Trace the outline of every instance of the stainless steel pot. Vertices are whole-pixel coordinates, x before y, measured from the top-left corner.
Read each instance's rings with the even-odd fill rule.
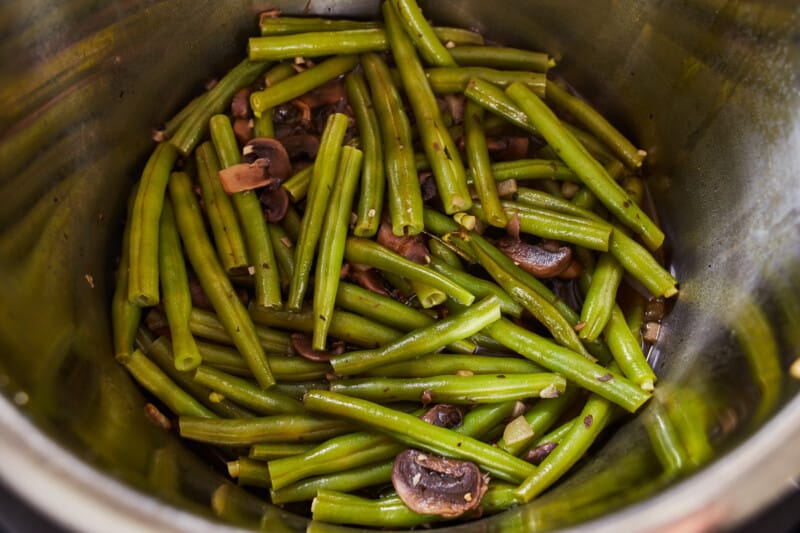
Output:
[[[426,13],[442,23],[475,27],[502,42],[547,50],[561,59],[558,70],[650,152],[650,190],[658,208],[682,294],[663,327],[655,356],[666,396],[683,389],[699,394],[707,414],[715,454],[704,467],[681,479],[633,476],[611,499],[567,516],[553,514],[554,499],[624,464],[649,444],[639,422],[629,423],[561,488],[531,504],[462,529],[473,531],[535,530],[569,526],[588,531],[648,531],[670,526],[684,532],[732,526],[773,502],[800,472],[800,397],[788,369],[800,353],[800,191],[800,8],[794,0],[489,1],[428,1]],[[289,12],[371,16],[378,11],[373,1],[237,2],[7,0],[0,7],[0,244],[0,479],[43,512],[73,529],[89,531],[222,531],[236,526],[301,529],[305,521],[274,510],[229,484],[171,436],[150,426],[141,415],[142,396],[111,356],[108,313],[113,267],[126,195],[150,149],[149,128],[171,116],[209,77],[220,73],[245,53],[245,37],[254,32],[257,12],[275,3]]]

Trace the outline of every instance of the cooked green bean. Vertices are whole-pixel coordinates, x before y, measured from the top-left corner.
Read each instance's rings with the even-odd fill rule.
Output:
[[[337,374],[344,375],[356,374],[384,364],[411,359],[420,355],[431,353],[455,341],[469,337],[500,318],[500,302],[495,296],[489,296],[472,305],[459,314],[449,316],[432,325],[414,330],[393,342],[375,349],[348,352],[331,358],[331,363]]]
[[[672,475],[676,475],[688,469],[691,464],[687,453],[682,443],[674,425],[659,402],[653,402],[643,416],[643,424],[646,430],[654,452],[662,466],[665,473]]]
[[[524,418],[530,429],[530,437],[507,443],[505,439],[500,439],[497,443],[498,447],[514,455],[520,456],[532,441],[537,440],[574,404],[579,392],[579,388],[568,385],[565,391],[558,398],[537,401],[525,414]]]
[[[237,479],[240,486],[251,486],[265,488],[270,488],[269,474],[265,463],[245,457],[239,457],[238,459],[227,462],[228,474],[233,478]]]
[[[650,218],[634,203],[630,200],[624,190],[609,176],[607,171],[594,159],[571,133],[563,127],[551,110],[532,92],[522,84],[512,83],[505,92],[525,113],[547,141],[556,150],[567,165],[573,170],[598,198],[617,218],[641,237],[650,249],[656,249],[661,246],[665,235]]]
[[[248,56],[251,61],[272,61],[290,59],[297,57],[314,57],[329,56],[337,54],[355,54],[372,51],[381,51],[387,48],[386,34],[381,28],[370,28],[368,29],[354,29],[342,31],[317,31],[304,33],[250,37],[248,43]]]
[[[244,60],[221,78],[205,96],[201,105],[183,122],[169,142],[184,156],[188,156],[202,139],[206,137],[210,119],[213,115],[223,112],[229,105],[234,94],[241,88],[250,85],[263,72],[271,65],[267,62],[252,62],[248,60]]]
[[[281,62],[266,72],[263,79],[265,88],[285,80],[293,76],[297,73],[294,68],[293,64],[288,62]],[[263,110],[260,116],[254,118],[254,133],[255,137],[274,137],[275,133],[272,113],[267,110]]]
[[[611,253],[601,253],[593,270],[591,284],[586,294],[581,312],[581,321],[583,325],[579,332],[580,338],[592,341],[598,338],[605,328],[610,318],[613,309],[616,303],[617,292],[622,279],[623,269]]]
[[[336,113],[329,116],[323,133],[310,184],[306,210],[303,216],[297,241],[295,257],[295,270],[291,280],[287,304],[288,310],[297,311],[301,309],[309,285],[309,277],[333,183],[338,166],[348,119],[345,114]]]
[[[457,64],[450,54],[448,50],[439,40],[420,9],[415,0],[390,0],[400,24],[422,56],[426,63],[438,66],[456,66]],[[384,16],[388,34],[391,22],[386,14],[386,8],[384,8]]]
[[[216,418],[215,414],[201,404],[177,385],[154,363],[144,355],[141,350],[135,349],[131,354],[118,356],[117,360],[132,374],[136,381],[166,405],[173,413],[183,416],[203,417],[197,419]]]
[[[254,416],[250,411],[225,399],[218,401],[211,401],[209,397],[210,390],[194,381],[192,372],[179,371],[175,368],[170,341],[166,336],[154,340],[146,349],[147,357],[151,360],[173,381],[184,391],[189,394],[196,400],[221,417],[230,418],[245,418]]]
[[[128,298],[128,293],[130,238],[132,210],[136,194],[136,187],[128,198],[128,219],[124,227],[119,262],[117,269],[117,278],[112,300],[111,310],[113,338],[115,357],[126,356],[133,351],[135,339],[141,318],[141,307],[130,302]]]
[[[169,326],[175,365],[176,369],[183,371],[194,369],[203,361],[190,330],[189,324],[192,304],[187,273],[173,210],[169,199],[165,199],[160,222],[159,259],[160,278],[163,297],[163,305]]]
[[[384,484],[390,482],[394,459],[352,469],[303,480],[270,492],[271,501],[276,504],[283,504],[293,502],[313,500],[319,490],[335,490],[349,492],[375,485]]]
[[[302,401],[302,399],[307,392],[311,390],[327,390],[329,385],[327,379],[322,380],[310,381],[286,382],[275,384],[275,390],[285,394],[299,401]]]
[[[354,398],[328,391],[311,391],[305,395],[304,404],[307,410],[342,417],[378,429],[407,444],[424,449],[432,453],[473,461],[494,476],[517,484],[536,470],[534,466],[490,445],[448,429],[432,425],[414,416],[367,401]]]
[[[347,241],[345,248],[345,258],[350,262],[368,265],[375,268],[421,282],[440,289],[450,297],[461,303],[468,305],[474,301],[474,295],[456,283],[426,267],[403,257],[372,241],[361,238],[350,237]]]
[[[249,381],[233,376],[207,366],[203,365],[196,369],[194,377],[195,381],[260,415],[287,414],[303,414],[303,408],[301,403],[287,396],[273,390],[264,391]]]
[[[161,126],[154,130],[153,138],[157,143],[171,138],[175,133],[183,122],[203,104],[204,100],[207,96],[206,92],[193,99]]]
[[[447,294],[440,289],[415,280],[410,280],[410,284],[418,302],[425,309],[431,309],[443,303],[447,300]]]
[[[377,54],[364,54],[361,59],[361,65],[368,81],[373,103],[379,126],[384,154],[385,177],[388,189],[387,199],[393,232],[397,235],[416,234],[423,230],[421,210],[423,203],[415,163],[409,120],[404,110],[399,93],[392,80],[385,62]]]
[[[288,289],[295,265],[294,260],[295,251],[293,242],[284,228],[280,224],[267,222],[268,230],[279,273],[280,282],[282,289]]]
[[[430,163],[444,211],[449,214],[468,209],[472,202],[466,182],[466,174],[456,145],[443,123],[439,108],[411,40],[401,26],[398,15],[390,2],[385,2],[382,7],[388,40],[398,68],[406,94],[411,106],[424,150]]]
[[[620,158],[627,165],[633,169],[641,167],[646,152],[637,148],[599,113],[583,100],[570,94],[557,84],[552,82],[547,84],[546,95],[547,101],[553,103],[555,107],[567,112],[579,123],[598,138]]]
[[[594,363],[574,352],[513,324],[505,319],[501,319],[486,328],[489,334],[504,345],[547,369],[564,375],[569,381],[606,398],[631,412],[636,412],[651,396],[621,375]]]
[[[209,340],[226,344],[235,344],[228,332],[220,317],[209,311],[193,308],[190,317],[190,328],[193,334]],[[290,349],[291,343],[290,336],[284,332],[276,331],[260,325],[255,325],[255,334],[262,348],[268,353],[274,353],[278,354],[285,353]]]
[[[228,274],[246,270],[248,263],[247,251],[244,239],[230,196],[224,191],[218,176],[220,168],[218,157],[212,143],[208,141],[199,145],[195,152],[197,167],[198,181],[200,185],[203,201],[220,261]]]
[[[438,39],[447,46],[450,43],[460,45],[484,45],[484,37],[479,33],[461,28],[453,27],[434,26],[433,30]]]
[[[294,456],[304,453],[314,448],[316,444],[308,443],[260,443],[251,446],[249,454],[250,458],[262,461],[269,461],[275,459]]]
[[[329,334],[334,337],[355,345],[367,348],[374,348],[393,341],[402,335],[400,331],[356,314],[338,310],[334,310],[330,325]],[[279,328],[310,333],[313,331],[314,318],[311,308],[305,308],[298,312],[261,309],[253,306],[250,310],[253,320],[257,323]]]
[[[546,81],[546,76],[538,72],[507,70],[498,70],[491,68],[474,66],[476,67],[453,67],[431,68],[425,70],[425,74],[435,94],[464,93],[472,79],[480,79],[497,87],[504,88],[515,82],[522,83],[540,96],[544,96]]]
[[[431,253],[431,261],[435,260],[446,266],[451,270],[464,271],[464,266],[458,254],[448,245],[438,238],[431,238],[428,243],[428,247]]]
[[[472,178],[488,222],[493,226],[504,228],[509,221],[500,202],[495,178],[492,174],[486,138],[483,128],[483,109],[469,100],[466,105],[464,118],[465,130],[465,149]]]
[[[270,367],[276,379],[282,382],[289,382],[306,381],[324,378],[331,369],[327,363],[315,362],[296,355],[280,354],[270,354]],[[233,348],[198,341],[198,347],[203,358],[203,363],[233,375],[245,377],[252,377],[249,369],[239,353]]]
[[[319,490],[312,504],[312,517],[315,523],[348,524],[368,527],[387,528],[411,528],[441,520],[441,516],[420,514],[411,510],[396,495],[376,500],[371,500],[342,492],[326,490]]]
[[[180,416],[179,421],[179,429],[181,437],[201,442],[225,446],[247,446],[264,442],[290,442],[297,443],[318,442],[346,432],[352,429],[350,424],[342,421],[301,414],[287,414],[245,419],[210,419],[191,416]]]
[[[380,28],[380,23],[373,21],[362,21],[342,19],[330,19],[315,17],[300,17],[282,16],[262,16],[259,21],[259,26],[261,35],[275,35],[292,34],[312,32],[329,31],[361,30],[368,29]]]
[[[548,54],[521,49],[495,46],[479,46],[461,45],[448,49],[451,55],[459,66],[478,66],[503,69],[538,72],[546,73],[549,68],[554,66],[555,62]]]
[[[380,130],[376,113],[363,72],[352,72],[346,76],[345,80],[348,102],[353,109],[364,155],[358,205],[356,212],[356,222],[353,230],[353,234],[360,237],[371,237],[375,235],[382,217],[385,189],[384,162],[383,146],[380,140]]]
[[[562,197],[555,196],[539,190],[520,187],[515,196],[516,202],[529,206],[536,207],[574,216],[596,220],[600,220],[599,216],[591,210],[581,207],[574,202]]]
[[[499,181],[508,179],[523,180],[528,180],[551,179],[571,182],[580,183],[579,179],[572,170],[561,162],[555,160],[533,159],[519,159],[519,160],[500,162],[494,163],[491,168],[494,178]]]
[[[359,150],[346,145],[342,150],[336,178],[336,186],[332,196],[330,205],[327,209],[321,230],[313,293],[313,302],[314,324],[312,340],[312,348],[321,351],[325,350],[340,277],[346,239],[353,198],[357,184],[361,176],[361,164],[364,154]]]
[[[316,66],[261,91],[253,92],[250,97],[251,108],[255,116],[259,117],[265,111],[296,98],[350,70],[357,64],[358,57],[354,55],[341,55],[325,60]]]
[[[555,397],[564,391],[566,383],[563,377],[550,373],[537,373],[533,374],[512,374],[450,375],[415,378],[378,378],[372,377],[336,380],[331,382],[330,391],[377,402],[418,401],[430,396],[432,402],[455,404],[495,403],[539,397]]]
[[[208,238],[189,176],[184,173],[177,172],[172,174],[169,183],[170,196],[174,206],[178,228],[185,247],[186,253],[205,293],[208,297],[226,331],[250,368],[254,376],[262,388],[267,388],[275,383],[253,324],[246,310],[239,300],[230,282],[222,269],[215,252]]]
[[[419,356],[410,360],[384,365],[363,373],[364,376],[385,377],[389,378],[394,377],[427,377],[468,372],[475,374],[521,374],[541,372],[541,367],[524,358],[514,357],[487,356],[467,354],[454,354],[438,353]]]
[[[667,415],[674,426],[686,451],[691,467],[695,468],[707,462],[712,457],[714,452],[709,439],[709,429],[711,422],[710,406],[703,396],[701,392],[684,386],[677,387],[670,386],[657,389],[655,393],[662,406],[666,409]]]
[[[313,175],[314,165],[310,165],[296,173],[291,177],[282,183],[281,186],[286,190],[293,202],[298,203],[305,198]]]
[[[159,291],[158,247],[159,225],[166,189],[172,168],[177,158],[177,151],[170,143],[160,143],[152,153],[142,174],[130,216],[128,292],[128,298],[131,303],[143,307],[154,306],[160,302]]]
[[[263,307],[278,308],[282,307],[279,276],[265,217],[259,199],[254,190],[233,193],[232,200],[237,213],[244,237],[255,283],[255,304]],[[210,120],[209,130],[222,168],[227,168],[239,163],[241,156],[229,118],[225,115],[215,115]]]
[[[618,305],[613,305],[609,319],[604,331],[604,338],[618,366],[626,377],[646,391],[652,391],[657,378],[642,352],[640,342],[631,332],[628,326],[623,313]]]

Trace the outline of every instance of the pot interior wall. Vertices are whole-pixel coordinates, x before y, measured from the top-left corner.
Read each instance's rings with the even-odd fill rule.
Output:
[[[0,389],[42,433],[100,471],[181,509],[217,520],[207,506],[213,493],[218,495],[216,511],[226,521],[256,520],[264,511],[296,528],[303,523],[264,506],[232,485],[220,492],[221,477],[173,437],[149,424],[142,415],[143,396],[110,354],[109,298],[126,197],[152,147],[150,131],[201,90],[204,81],[223,72],[244,55],[246,37],[256,32],[257,12],[276,4],[287,12],[374,16],[378,5],[368,1],[251,2],[59,2],[11,0],[0,7],[0,165],[0,283],[4,304],[0,310]],[[560,60],[555,73],[566,78],[649,152],[649,187],[668,237],[667,253],[681,286],[681,295],[652,354],[664,387],[664,401],[683,390],[702,398],[718,462],[732,459],[777,412],[786,418],[796,410],[796,385],[785,372],[800,348],[798,173],[800,169],[800,98],[798,94],[798,7],[792,2],[691,0],[568,2],[561,0],[491,2],[451,0],[427,3],[426,13],[441,23],[477,28],[499,41],[548,51]],[[609,509],[587,506],[583,514],[553,519],[548,502],[626,459],[653,465],[653,457],[631,452],[650,447],[641,423],[633,422],[553,496],[488,522],[487,529],[551,527],[590,518]],[[609,508],[631,504],[670,483],[629,478],[630,490],[615,493]],[[781,478],[758,499],[729,511],[726,520],[737,521],[780,491]],[[787,459],[797,473],[800,460],[796,451]],[[220,498],[227,490],[231,496],[224,510]],[[650,474],[646,466],[629,469]]]

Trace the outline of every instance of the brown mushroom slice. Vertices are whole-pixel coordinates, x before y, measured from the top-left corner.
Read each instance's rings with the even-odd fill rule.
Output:
[[[316,362],[328,362],[332,357],[343,354],[345,349],[345,344],[340,341],[334,342],[330,350],[314,350],[312,347],[312,340],[310,335],[303,333],[292,333],[291,338],[292,346],[296,353],[308,360]]]
[[[377,242],[383,246],[412,261],[419,264],[427,264],[430,259],[430,254],[424,236],[420,234],[416,235],[410,235],[398,236],[394,234],[389,220],[385,218],[379,227],[376,237]]]
[[[363,288],[380,295],[391,297],[390,293],[385,286],[384,280],[378,271],[366,266],[353,263],[348,263],[343,266],[343,270],[346,270],[346,277]]]
[[[420,418],[426,422],[435,426],[451,429],[455,428],[461,425],[463,421],[463,412],[458,406],[447,404],[437,404],[426,411]]]
[[[525,271],[539,278],[549,278],[557,276],[570,266],[572,258],[572,249],[566,246],[560,246],[554,251],[542,245],[533,245],[521,240],[504,238],[496,241],[497,247]]]
[[[267,221],[272,223],[279,222],[286,216],[290,203],[289,195],[285,188],[281,187],[271,189],[265,189],[259,197],[260,203],[266,207],[265,214]]]
[[[245,87],[236,92],[231,101],[231,113],[234,118],[249,118],[250,114],[250,105],[249,100],[251,92],[249,88]]]
[[[263,159],[268,161],[269,176],[279,183],[291,176],[292,172],[292,167],[289,156],[284,146],[279,140],[269,137],[256,137],[247,142],[243,149],[243,162],[250,163]]]
[[[318,136],[310,134],[286,135],[280,139],[291,160],[303,155],[310,159],[315,158],[319,149],[320,141]]]
[[[511,161],[525,158],[527,156],[529,144],[529,137],[515,137],[507,136],[505,137],[491,137],[487,138],[487,146],[494,159],[500,161]]]
[[[302,102],[310,108],[316,108],[325,105],[336,104],[345,99],[346,95],[344,83],[342,78],[338,78],[327,82],[303,95],[296,99]]]
[[[428,171],[423,171],[418,174],[423,202],[429,202],[438,196],[438,189],[434,178],[432,172]]]
[[[236,139],[239,144],[245,144],[253,138],[254,130],[254,126],[252,120],[247,118],[238,118],[234,120],[233,128]]]
[[[396,457],[392,471],[392,483],[399,497],[409,508],[418,513],[438,515],[449,518],[457,517],[470,510],[477,508],[488,487],[488,477],[484,477],[476,465],[470,462],[433,456],[418,450],[409,449],[402,452]]]
[[[524,457],[525,460],[537,466],[541,464],[558,445],[558,442],[546,442],[529,450]]]
[[[258,159],[252,163],[240,163],[221,170],[219,171],[218,175],[223,188],[227,194],[231,194],[254,189],[272,184],[276,181],[270,176],[269,170],[269,161],[264,159]]]

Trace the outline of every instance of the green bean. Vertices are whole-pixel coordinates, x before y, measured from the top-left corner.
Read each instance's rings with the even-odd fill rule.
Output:
[[[420,401],[429,396],[433,402],[457,404],[496,403],[514,400],[521,400],[542,395],[549,397],[558,396],[566,386],[565,378],[549,373],[536,373],[534,374],[490,374],[466,376],[462,375],[451,375],[414,378],[377,378],[373,377],[335,380],[331,382],[330,391],[376,402]]]
[[[364,432],[355,432],[348,434],[334,437],[299,455],[269,461],[270,474],[274,489],[280,489],[304,478],[334,473],[395,457],[405,447],[383,435]]]
[[[111,310],[113,339],[115,356],[126,356],[133,351],[136,334],[141,320],[141,307],[130,302],[128,296],[129,263],[130,245],[131,218],[133,213],[133,207],[137,190],[135,186],[128,199],[128,220],[123,228],[122,242],[119,261],[117,268],[117,278],[112,300]]]
[[[475,77],[468,80],[463,92],[466,98],[494,114],[503,118],[512,124],[526,131],[535,135],[539,134],[537,129],[524,113],[508,96],[501,88],[490,82],[479,77]]]
[[[433,352],[454,341],[469,337],[500,318],[500,302],[495,296],[489,296],[472,305],[459,314],[449,316],[432,325],[414,330],[389,344],[372,350],[353,351],[333,357],[330,362],[338,375],[350,375],[362,372],[388,363],[411,359],[417,356]]]
[[[288,62],[281,62],[276,65],[266,72],[263,79],[265,87],[269,87],[275,84],[294,76],[296,72],[293,65]],[[267,110],[263,110],[260,117],[254,117],[254,133],[255,137],[275,137],[273,118],[273,113]]]
[[[415,280],[410,280],[410,284],[418,302],[425,309],[431,309],[443,303],[447,300],[447,294],[440,289]]]
[[[188,439],[211,444],[226,446],[248,446],[258,443],[266,442],[299,443],[318,442],[351,430],[350,424],[339,420],[324,419],[310,415],[284,414],[247,419],[218,419],[212,420],[190,416],[180,416],[179,421],[179,431],[181,436]]]
[[[532,92],[522,84],[516,83],[510,85],[506,92],[525,113],[547,141],[559,154],[564,161],[581,179],[598,198],[617,218],[641,237],[650,249],[657,249],[663,242],[664,234],[646,214],[634,203],[630,200],[624,190],[609,176],[607,171],[593,158],[573,135],[563,127],[550,109]]]
[[[449,268],[451,270],[463,271],[464,267],[459,255],[448,245],[438,238],[431,238],[428,243],[428,247],[431,253],[431,263],[435,260]]]
[[[130,245],[128,259],[129,264],[128,283],[128,298],[130,303],[143,307],[153,306],[159,303],[158,241],[160,219],[167,185],[172,167],[177,158],[177,153],[173,146],[167,143],[160,143],[152,153],[144,170],[138,187],[129,223],[130,227]]]
[[[312,340],[312,349],[324,351],[338,288],[353,197],[361,173],[362,151],[345,145],[342,149],[336,180],[336,187],[332,195],[331,202],[326,212],[321,231],[313,295],[314,326]]]
[[[484,208],[487,220],[492,226],[504,228],[509,221],[500,203],[495,179],[492,175],[488,149],[485,134],[483,130],[483,109],[469,100],[466,105],[464,118],[465,130],[465,148],[468,162],[475,187],[479,198]]]
[[[194,380],[199,383],[258,414],[264,415],[281,414],[303,414],[303,405],[291,398],[273,390],[265,391],[246,380],[229,375],[204,365],[195,370]]]
[[[302,454],[316,447],[311,443],[305,443],[301,444],[295,443],[260,443],[251,446],[249,454],[250,458],[262,461],[269,461],[275,459],[294,456]]]
[[[411,41],[401,26],[400,18],[389,1],[382,6],[387,35],[393,55],[399,71],[405,91],[416,120],[416,124],[424,150],[430,163],[444,211],[449,214],[468,209],[472,202],[466,182],[466,174],[456,145],[443,123],[436,99],[426,78],[424,71]],[[402,9],[409,9],[408,5],[403,5]]]
[[[261,387],[265,389],[275,383],[254,327],[246,310],[239,300],[231,284],[219,263],[215,252],[208,238],[189,176],[183,173],[177,172],[172,174],[169,184],[170,195],[174,206],[178,228],[189,260],[200,281],[201,286],[211,302],[225,330],[241,353]]]
[[[368,527],[387,528],[411,528],[441,520],[441,516],[435,515],[418,514],[410,509],[396,496],[388,497],[377,500],[372,500],[336,491],[321,489],[317,493],[312,503],[312,515],[313,523],[348,524]]]
[[[570,94],[556,83],[547,83],[546,99],[557,107],[566,112],[598,138],[618,156],[629,168],[636,169],[640,167],[647,152],[638,149],[623,135],[615,128],[599,113],[583,100]]]
[[[553,239],[578,245],[592,250],[603,251],[608,251],[612,228],[610,224],[603,222],[524,205],[515,202],[503,201],[502,204],[505,209],[512,212],[518,216],[520,225],[520,231],[544,238]]]
[[[215,414],[201,404],[177,385],[154,363],[139,349],[135,349],[131,354],[118,356],[117,360],[132,374],[136,381],[166,405],[174,414],[208,418],[216,418]]]
[[[688,469],[691,464],[688,455],[681,442],[680,437],[674,425],[659,402],[653,402],[643,416],[643,424],[650,440],[653,451],[661,464],[664,472],[670,475],[676,475]]]
[[[448,50],[439,40],[425,18],[415,0],[390,0],[399,23],[420,53],[427,64],[439,66],[456,66],[457,64],[450,54]],[[386,14],[388,8],[383,9],[387,33],[391,31],[390,27],[392,22]]]
[[[558,345],[518,326],[503,318],[486,328],[489,334],[504,345],[549,370],[564,375],[568,380],[617,404],[630,412],[634,412],[649,399],[650,395],[619,374],[594,363],[573,351]]]
[[[588,358],[592,357],[581,342],[570,323],[546,298],[520,281],[516,274],[521,270],[518,266],[510,270],[506,269],[489,255],[480,244],[471,247],[471,238],[463,240],[453,235],[452,242],[460,243],[471,250],[478,262],[500,286],[510,295],[512,299],[530,312],[553,336],[559,343]]]
[[[278,83],[261,91],[253,92],[250,97],[251,109],[256,117],[260,117],[263,112],[267,110],[294,99],[352,69],[357,63],[358,58],[354,55],[340,55],[326,60],[315,66],[293,77]]]
[[[304,198],[305,198],[313,175],[314,165],[310,165],[296,173],[291,177],[282,183],[282,187],[286,190],[293,202],[298,203]]]
[[[461,303],[468,305],[474,301],[474,295],[456,283],[424,266],[418,264],[399,255],[372,241],[361,238],[350,237],[347,241],[345,248],[345,258],[350,262],[362,264],[424,283],[442,290],[450,297]]]
[[[534,439],[540,439],[539,435],[545,432],[574,404],[579,392],[579,388],[568,385],[564,393],[553,399],[541,400],[535,403],[524,415],[524,419],[530,429],[530,436],[513,442],[507,442],[504,437],[497,442],[497,447],[517,456],[522,454]]]
[[[292,34],[312,32],[329,31],[362,30],[369,29],[380,28],[380,23],[373,21],[361,21],[342,19],[330,19],[314,17],[294,17],[281,15],[276,17],[268,16],[262,16],[259,21],[259,26],[261,35],[275,35]]]
[[[275,390],[287,395],[301,402],[303,397],[309,390],[328,390],[329,384],[326,378],[322,380],[309,381],[287,382],[279,383],[275,385]]]
[[[316,362],[308,360],[300,356],[281,354],[270,354],[270,367],[276,380],[293,382],[323,379],[331,369],[327,363]],[[236,350],[225,346],[202,342],[198,342],[198,347],[203,358],[204,363],[215,368],[234,375],[245,377],[252,377],[249,368]]]
[[[447,46],[450,43],[461,45],[484,45],[484,37],[479,33],[461,28],[451,27],[434,26],[433,30],[439,40]]]
[[[223,112],[230,103],[233,96],[240,88],[250,85],[257,77],[269,67],[270,63],[264,62],[252,62],[248,60],[244,60],[225,75],[219,81],[204,97],[202,104],[183,122],[169,142],[184,156],[188,156],[207,133],[210,119],[213,115]]]
[[[220,261],[225,271],[231,273],[245,270],[248,264],[247,251],[240,227],[230,196],[224,191],[218,176],[220,168],[216,152],[211,142],[207,141],[199,145],[195,151],[198,173],[198,181],[200,185],[203,201]]]
[[[596,395],[592,395],[564,438],[552,452],[546,457],[533,474],[528,477],[516,490],[518,498],[523,502],[528,502],[554,483],[563,475],[582,457],[611,419],[614,406],[609,400]]]
[[[288,289],[295,265],[294,260],[294,243],[282,226],[276,223],[271,223],[267,222],[268,230],[279,273],[281,288]]]
[[[192,372],[179,371],[175,368],[170,341],[166,336],[154,340],[146,349],[147,357],[155,363],[179,387],[210,410],[224,418],[245,418],[254,416],[251,412],[225,399],[218,401],[211,401],[209,397],[210,390],[194,381]]]
[[[348,102],[353,109],[361,141],[364,157],[356,221],[353,231],[354,235],[362,237],[370,237],[375,235],[381,220],[385,189],[383,150],[380,140],[380,129],[376,114],[363,72],[352,72],[346,76],[345,80]]]
[[[290,204],[287,208],[287,211],[281,224],[291,239],[296,242],[299,236],[300,230],[300,226],[303,219],[295,207]],[[309,168],[313,168],[313,166]]]
[[[508,401],[504,402],[481,404],[474,407],[467,412],[464,416],[461,425],[452,429],[456,432],[481,440],[486,441],[491,440],[486,437],[486,435],[505,420],[510,417],[519,404],[517,401]]]
[[[503,69],[538,72],[546,73],[549,68],[554,66],[555,62],[548,54],[521,49],[492,46],[467,46],[461,45],[449,49],[451,56],[461,66],[479,66]]]
[[[365,376],[384,377],[406,377],[410,378],[438,376],[463,372],[470,372],[476,374],[521,374],[541,372],[541,367],[526,359],[515,357],[508,357],[437,353],[425,355],[406,361],[381,366],[363,373]]]
[[[375,485],[388,483],[390,481],[394,460],[390,460],[359,467],[354,469],[321,476],[304,480],[270,492],[271,501],[275,504],[283,504],[293,502],[313,500],[319,490],[335,490],[349,492]]]
[[[372,51],[381,51],[387,48],[386,34],[381,28],[371,28],[367,29],[354,29],[343,31],[317,31],[304,33],[250,37],[248,41],[248,56],[251,61],[272,61],[290,59],[297,57],[318,57],[339,54],[355,54]]]
[[[391,342],[401,336],[403,332],[356,314],[338,310],[334,310],[329,331],[331,336],[358,346],[372,348]],[[308,307],[298,312],[260,309],[253,306],[250,310],[253,320],[258,323],[279,328],[311,333],[313,329],[314,319],[312,310]]]
[[[255,302],[258,306],[277,308],[282,306],[279,278],[274,254],[261,204],[254,190],[233,193],[232,199],[243,233],[255,283]],[[210,120],[210,133],[222,168],[227,168],[239,163],[242,159],[229,118],[225,115],[215,115]]]
[[[475,462],[485,470],[498,478],[517,483],[535,471],[534,466],[490,445],[448,429],[434,426],[414,416],[367,401],[354,398],[328,391],[311,391],[305,396],[304,403],[307,410],[345,418],[377,429],[406,444],[417,447],[439,455],[458,458]]]
[[[617,364],[625,376],[645,391],[652,391],[657,377],[643,355],[640,343],[633,335],[628,327],[623,313],[618,305],[613,305],[609,320],[604,331],[604,337],[609,348],[612,353]]]
[[[534,159],[519,159],[519,160],[500,162],[494,163],[491,168],[494,178],[499,181],[508,179],[523,180],[530,180],[549,179],[560,180],[569,182],[580,183],[579,179],[570,168],[559,161],[554,160]]]
[[[509,70],[500,70],[484,67],[476,66],[472,67],[453,67],[431,68],[425,70],[425,74],[434,93],[441,94],[465,92],[472,79],[480,79],[497,87],[504,88],[515,82],[523,84],[540,96],[544,96],[546,80],[546,76],[537,72]]]
[[[597,214],[588,209],[586,209],[567,199],[555,196],[539,190],[520,187],[517,192],[515,198],[518,203],[533,207],[544,209],[574,216],[596,220],[602,220]]]
[[[193,308],[190,317],[190,328],[193,334],[206,339],[227,344],[235,344],[220,317],[209,311]],[[259,343],[266,352],[278,354],[285,353],[290,349],[291,343],[290,336],[286,333],[273,330],[255,324],[255,333]]]
[[[189,327],[189,319],[192,308],[192,304],[187,273],[173,210],[169,199],[165,199],[160,222],[159,261],[160,276],[164,310],[169,324],[173,347],[174,363],[177,370],[185,371],[195,368],[203,361]]]
[[[192,100],[160,127],[154,130],[153,139],[157,142],[161,142],[172,137],[184,121],[202,105],[208,93],[204,93],[192,99]]]
[[[593,272],[591,284],[586,294],[581,313],[581,321],[584,325],[579,332],[580,338],[592,341],[598,338],[605,328],[611,316],[612,310],[615,305],[618,288],[622,280],[623,270],[612,254],[602,253],[599,257]]]
[[[346,115],[337,112],[329,116],[321,141],[313,172],[306,209],[300,227],[295,256],[295,270],[291,280],[287,305],[290,311],[300,311],[308,286],[311,269],[333,184],[338,166],[348,119]]]
[[[269,472],[264,462],[244,457],[239,457],[238,459],[227,462],[227,467],[228,473],[232,478],[236,478],[240,486],[249,486],[265,488],[270,488]]]
[[[705,464],[713,456],[714,452],[709,440],[710,406],[699,391],[685,387],[661,386],[656,391],[657,398],[665,409],[670,420],[673,424],[686,451],[691,467],[695,468]]]

